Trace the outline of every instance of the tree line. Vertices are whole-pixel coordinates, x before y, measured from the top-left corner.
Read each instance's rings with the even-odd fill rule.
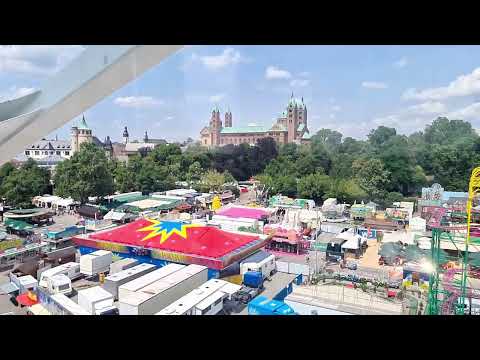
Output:
[[[438,118],[422,130],[408,136],[397,134],[395,128],[380,126],[370,132],[365,140],[344,137],[340,132],[329,129],[322,129],[312,136],[310,145],[287,144],[278,146],[272,138],[261,139],[253,147],[247,144],[231,145],[213,149],[207,149],[197,144],[189,146],[184,152],[177,144],[161,144],[151,151],[131,157],[127,163],[109,159],[103,150],[92,144],[82,144],[80,151],[57,165],[52,181],[54,194],[64,197],[71,197],[83,203],[87,201],[89,196],[103,196],[116,192],[140,191],[147,193],[175,188],[178,181],[187,182],[199,191],[222,190],[223,184],[246,180],[254,176],[269,188],[269,194],[281,193],[289,196],[309,198],[319,201],[332,197],[350,203],[357,201],[373,201],[382,206],[389,206],[392,202],[419,195],[422,187],[437,182],[449,191],[467,191],[469,171],[480,162],[480,138],[469,122],[444,118]],[[10,162],[0,168],[0,194],[8,203],[21,207],[31,206],[31,198],[49,191],[50,176],[48,171],[38,167],[32,159],[16,169]]]

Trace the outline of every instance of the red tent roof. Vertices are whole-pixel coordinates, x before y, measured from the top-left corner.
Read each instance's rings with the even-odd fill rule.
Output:
[[[139,219],[139,220],[117,228],[92,234],[89,238],[124,244],[132,245],[177,252],[187,254],[192,254],[214,258],[218,258],[243,246],[255,240],[259,239],[259,235],[244,235],[227,232],[214,227],[185,224],[180,222],[170,221],[159,221],[147,219]]]

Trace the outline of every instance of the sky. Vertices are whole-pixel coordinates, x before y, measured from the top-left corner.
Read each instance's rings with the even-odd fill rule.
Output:
[[[86,111],[84,115],[95,136],[103,140],[108,135],[115,141],[121,141],[124,126],[128,127],[131,139],[141,139],[146,129],[150,138],[163,138],[169,141],[181,141],[189,137],[198,139],[200,130],[208,123],[213,107],[217,105],[223,113],[229,108],[233,114],[233,126],[244,126],[248,124],[271,125],[285,108],[292,93],[298,98],[303,98],[307,106],[309,130],[312,134],[322,128],[334,129],[347,136],[363,139],[370,130],[382,125],[396,128],[399,133],[408,134],[421,130],[439,116],[467,120],[476,128],[480,128],[480,46],[257,46],[187,46]],[[14,98],[42,88],[42,84],[82,52],[87,46],[76,45],[68,46],[23,45],[19,46],[0,46],[0,101]],[[69,138],[70,128],[80,120],[79,116],[47,137]]]

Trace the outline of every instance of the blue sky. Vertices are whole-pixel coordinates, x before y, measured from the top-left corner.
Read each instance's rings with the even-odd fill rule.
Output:
[[[169,140],[184,140],[189,136],[197,140],[200,129],[207,124],[214,105],[218,104],[222,112],[228,107],[232,110],[234,126],[252,123],[270,125],[286,105],[292,92],[299,98],[303,97],[307,105],[310,131],[315,132],[321,128],[337,129],[346,136],[362,138],[372,129],[380,125],[393,126],[405,135],[421,129],[439,115],[470,120],[475,128],[480,128],[480,46],[188,46],[88,110],[85,114],[88,123],[100,140],[109,135],[115,140],[120,140],[124,125],[128,127],[132,139],[141,138],[146,129],[151,138],[165,138]],[[35,89],[82,51],[83,46],[0,46],[0,97],[11,98]],[[77,118],[49,136],[68,137],[70,128]]]

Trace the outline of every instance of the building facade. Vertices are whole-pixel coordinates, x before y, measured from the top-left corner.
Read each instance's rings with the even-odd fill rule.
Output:
[[[307,108],[302,98],[301,100],[294,98],[293,93],[285,110],[278,116],[277,120],[271,127],[259,126],[255,124],[251,124],[243,127],[233,127],[233,117],[230,109],[225,113],[223,125],[218,107],[213,109],[209,125],[203,128],[200,133],[200,139],[202,146],[211,147],[223,146],[230,144],[238,145],[244,143],[254,145],[260,139],[268,137],[272,137],[278,144],[293,143],[301,144],[309,142],[310,138],[308,127],[308,121]]]
[[[104,142],[100,141],[97,137],[93,136],[92,130],[88,126],[83,116],[82,119],[78,125],[72,127],[70,140],[58,140],[57,136],[54,140],[43,139],[26,148],[24,152],[16,156],[11,162],[20,165],[25,162],[30,158],[36,161],[38,166],[48,168],[53,170],[56,165],[66,159],[70,159],[73,154],[79,150],[82,143],[93,143],[103,149],[108,157],[113,157],[113,145],[108,135]]]
[[[135,141],[130,141],[129,133],[127,127],[125,127],[122,135],[123,141],[121,144],[117,143],[113,144],[113,149],[114,157],[118,160],[127,162],[130,157],[137,155],[144,156],[154,149],[157,146],[161,144],[167,144],[167,141],[163,139],[155,139],[149,137],[146,130],[142,141],[134,140]]]

